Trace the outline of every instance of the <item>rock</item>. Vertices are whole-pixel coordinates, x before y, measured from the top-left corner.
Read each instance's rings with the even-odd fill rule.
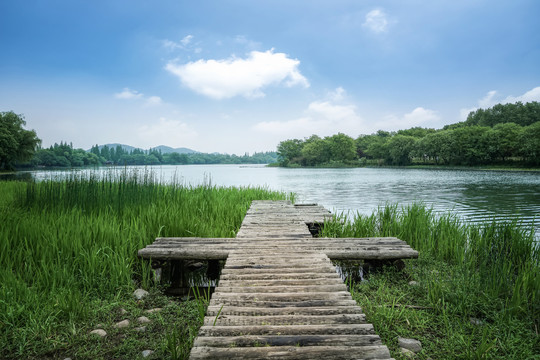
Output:
[[[413,358],[415,357],[415,353],[410,350],[409,350],[405,348],[400,348],[402,354],[409,358]]]
[[[66,359],[62,359],[65,360],[73,360],[70,358],[64,358]]]
[[[140,332],[146,332],[147,328],[146,326],[140,326],[142,327],[138,327],[134,329],[135,331]]]
[[[155,352],[151,350],[145,350],[143,351],[142,352],[142,357],[145,358],[153,354]]]
[[[90,334],[97,335],[101,337],[105,337],[107,334],[105,330],[101,329],[95,329],[90,332]]]
[[[411,286],[418,286],[419,285],[418,282],[414,281],[410,281],[408,284]]]
[[[398,337],[398,345],[402,348],[404,348],[413,352],[416,353],[420,352],[422,349],[421,342],[417,340],[413,339],[404,338]]]
[[[150,314],[158,312],[162,310],[162,308],[155,308],[151,309],[145,310],[145,314],[146,313]]]
[[[121,321],[115,324],[114,327],[119,328],[125,328],[129,326],[130,325],[130,321],[128,320],[125,320]]]
[[[477,318],[471,317],[470,318],[470,323],[474,325],[479,326],[483,325],[483,321]]]
[[[124,308],[120,308],[119,311],[119,312],[121,315],[125,315],[127,312]]]
[[[142,317],[137,318],[137,321],[142,324],[149,323],[152,321],[148,318],[144,316],[140,316]]]
[[[134,291],[133,295],[137,300],[141,300],[148,296],[149,294],[148,292],[143,289],[138,289]]]

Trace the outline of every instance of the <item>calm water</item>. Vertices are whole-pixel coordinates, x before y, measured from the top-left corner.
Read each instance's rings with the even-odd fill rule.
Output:
[[[379,206],[389,203],[408,204],[415,201],[422,201],[438,212],[454,211],[467,221],[475,222],[487,219],[497,219],[519,217],[530,223],[540,214],[540,172],[518,172],[496,171],[362,168],[346,169],[299,169],[267,168],[263,166],[223,165],[187,165],[181,166],[130,167],[129,169],[151,170],[163,181],[169,182],[175,179],[181,183],[195,185],[207,183],[220,186],[264,186],[270,189],[297,193],[297,202],[310,202],[318,203],[335,212],[349,211],[370,214]],[[33,171],[22,175],[31,176],[39,180],[65,176],[70,172]],[[103,173],[111,171],[110,167],[97,170]],[[540,227],[537,223],[537,234]]]

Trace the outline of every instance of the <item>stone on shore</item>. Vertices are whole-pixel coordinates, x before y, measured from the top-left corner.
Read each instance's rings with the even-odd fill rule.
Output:
[[[105,330],[101,329],[95,329],[90,332],[90,334],[97,335],[100,337],[105,337],[107,334]]]
[[[126,319],[126,320],[121,321],[115,324],[114,327],[119,328],[125,328],[129,326],[130,325],[130,321]]]
[[[134,291],[133,295],[137,300],[141,300],[148,296],[149,294],[146,290],[142,289],[138,289]]]
[[[416,353],[420,352],[422,349],[421,342],[417,340],[413,339],[404,338],[398,337],[398,345],[402,348],[404,348],[413,352]]]

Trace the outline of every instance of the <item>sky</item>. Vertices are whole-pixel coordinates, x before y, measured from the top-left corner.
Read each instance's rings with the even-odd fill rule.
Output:
[[[498,103],[540,101],[540,0],[456,0],[425,1],[415,0],[248,1],[46,0],[5,1],[0,1],[0,110],[24,115],[28,129],[35,129],[44,147],[63,141],[87,150],[94,144],[121,143],[146,149],[160,145],[190,148],[200,152],[240,154],[275,150],[280,141],[305,138],[315,134],[324,137],[341,132],[354,137],[382,130],[393,131],[417,126],[440,129],[445,125],[465,120],[471,110],[490,107]]]

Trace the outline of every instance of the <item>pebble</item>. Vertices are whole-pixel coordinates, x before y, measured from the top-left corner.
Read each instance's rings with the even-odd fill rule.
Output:
[[[410,281],[408,284],[411,286],[418,286],[418,282],[414,281]]]
[[[138,289],[134,291],[133,296],[138,300],[139,300],[143,299],[149,295],[149,294],[146,290],[142,289]]]
[[[94,334],[99,336],[101,337],[105,337],[107,334],[105,330],[101,329],[95,329],[90,332],[90,334]]]
[[[145,310],[145,313],[149,313],[150,314],[158,312],[162,310],[162,308],[152,308],[154,309]]]
[[[119,311],[120,314],[123,315],[127,313],[127,310],[123,309],[125,308],[120,308]]]
[[[417,340],[413,339],[404,338],[398,337],[398,345],[402,348],[404,348],[413,352],[416,353],[420,352],[422,349],[421,342]]]
[[[130,321],[128,320],[125,320],[121,321],[115,324],[114,327],[119,328],[125,328],[129,326],[130,325]]]
[[[144,316],[140,316],[142,317],[137,318],[137,321],[142,324],[146,323],[150,323],[151,321],[150,319]]]
[[[477,318],[471,317],[470,318],[470,323],[477,326],[483,325],[483,321]]]
[[[135,331],[140,332],[146,332],[147,328],[146,326],[140,326],[142,327],[138,327],[134,329]]]
[[[143,351],[142,352],[142,356],[145,358],[153,354],[155,352],[151,350],[145,350]]]

